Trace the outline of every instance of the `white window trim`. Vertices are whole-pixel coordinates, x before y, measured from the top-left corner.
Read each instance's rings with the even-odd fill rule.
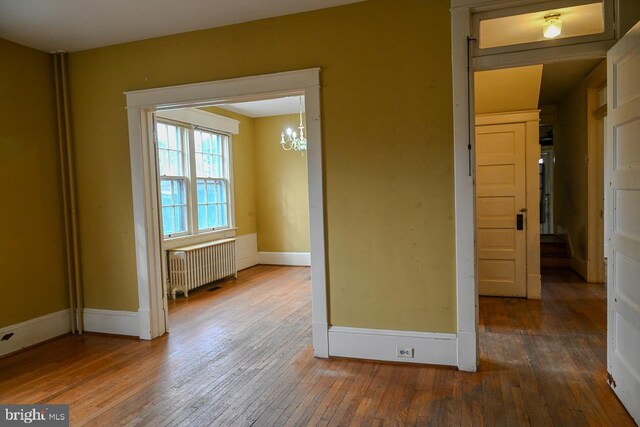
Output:
[[[227,134],[239,134],[239,121],[234,119],[221,116],[216,114],[195,109],[181,109],[179,110],[171,110],[157,111],[155,116],[162,118],[195,125]]]
[[[239,121],[212,113],[194,109],[180,109],[182,110],[158,111],[155,114],[158,122],[172,125],[186,127],[188,135],[188,140],[183,142],[183,169],[188,183],[187,188],[187,213],[189,221],[187,232],[163,235],[164,243],[171,242],[172,247],[176,244],[189,244],[197,242],[235,236],[236,225],[235,220],[235,204],[234,195],[232,134],[239,134]],[[223,164],[225,178],[227,182],[228,226],[211,229],[199,230],[197,218],[197,179],[195,165],[195,156],[194,135],[195,127],[201,128],[201,130],[226,136],[228,141],[223,146],[223,158],[227,159]]]
[[[155,150],[148,136],[153,126],[153,113],[159,110],[174,108],[183,108],[226,103],[233,101],[248,101],[292,95],[304,95],[307,118],[307,135],[309,142],[307,151],[308,173],[312,299],[312,338],[315,357],[328,357],[328,315],[325,231],[323,169],[320,106],[320,68],[302,70],[193,84],[125,92],[128,115],[134,222],[134,231],[139,307],[138,314],[140,339],[153,339],[167,332],[167,305],[162,280],[161,233],[157,210],[157,175],[154,170]]]
[[[190,215],[190,206],[188,193],[187,189],[189,188],[188,183],[188,178],[185,176],[178,176],[158,175],[159,182],[164,179],[165,180],[183,180],[185,188],[186,207],[186,211],[187,219]],[[190,235],[189,223],[186,231],[182,232],[177,232],[165,235],[163,229],[163,240],[172,239],[176,239],[183,238]],[[162,208],[165,207],[161,203],[160,208],[160,217],[162,221]],[[174,208],[179,205],[172,205],[172,208]]]

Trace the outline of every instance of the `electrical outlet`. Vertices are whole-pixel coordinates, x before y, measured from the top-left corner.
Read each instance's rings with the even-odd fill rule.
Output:
[[[408,358],[414,358],[414,348],[409,347],[399,348],[401,347],[396,347],[396,355],[397,357]]]

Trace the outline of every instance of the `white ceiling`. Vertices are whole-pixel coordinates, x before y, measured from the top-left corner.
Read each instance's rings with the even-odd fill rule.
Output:
[[[61,50],[70,52],[173,34],[222,26],[266,18],[291,14],[359,2],[364,0],[0,0],[0,37],[29,47],[48,52]]]
[[[281,98],[255,101],[220,105],[215,106],[230,111],[254,118],[259,117],[264,117],[299,113],[300,109],[300,100],[302,100],[302,109],[304,113],[304,97],[294,96]]]

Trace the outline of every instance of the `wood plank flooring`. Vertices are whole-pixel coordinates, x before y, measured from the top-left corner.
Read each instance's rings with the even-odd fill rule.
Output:
[[[534,425],[593,425],[630,426],[634,423],[606,384],[606,307],[604,286],[585,283],[567,269],[543,271],[543,301],[502,298],[481,298],[480,311],[481,372],[471,374],[444,367],[387,364],[343,359],[324,360],[312,358],[310,330],[310,284],[308,268],[259,266],[240,272],[238,279],[224,282],[221,290],[199,292],[170,303],[171,334],[150,342],[129,338],[89,334],[63,337],[0,360],[0,403],[70,403],[72,425],[140,425],[144,426],[219,425],[291,426],[306,425],[338,426],[357,425],[476,425],[499,426]]]

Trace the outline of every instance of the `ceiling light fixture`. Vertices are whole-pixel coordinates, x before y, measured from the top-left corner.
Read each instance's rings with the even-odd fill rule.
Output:
[[[306,151],[307,147],[307,141],[304,135],[304,128],[302,116],[302,97],[300,97],[300,116],[299,133],[295,132],[291,128],[287,128],[284,132],[281,133],[281,139],[280,144],[282,148],[286,151],[294,150],[295,151]]]
[[[560,35],[562,26],[562,21],[559,19],[561,15],[558,13],[555,13],[544,16],[545,21],[543,27],[543,34],[545,38],[550,39],[554,38]]]

